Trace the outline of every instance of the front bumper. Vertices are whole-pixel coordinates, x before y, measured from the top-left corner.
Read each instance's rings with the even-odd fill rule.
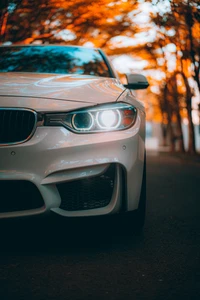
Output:
[[[33,137],[28,141],[22,144],[6,146],[0,146],[0,181],[26,181],[30,182],[36,186],[43,200],[43,204],[39,207],[30,209],[3,211],[1,209],[1,203],[7,201],[5,192],[1,195],[0,204],[0,218],[34,215],[52,211],[58,214],[69,217],[80,216],[90,216],[111,214],[119,212],[123,209],[127,211],[137,209],[140,195],[143,168],[144,158],[144,115],[139,111],[136,122],[132,128],[123,131],[92,134],[75,134],[62,127],[38,127]],[[96,207],[72,210],[67,210],[63,204],[61,192],[58,187],[64,183],[91,178],[97,178],[106,172],[111,165],[115,165],[112,195],[109,202],[105,202],[102,207]],[[16,197],[15,201],[18,201],[20,196],[16,189]],[[25,201],[29,202],[29,196]]]

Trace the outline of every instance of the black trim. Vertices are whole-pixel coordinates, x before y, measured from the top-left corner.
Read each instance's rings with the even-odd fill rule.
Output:
[[[108,68],[110,75],[111,78],[116,78],[115,74],[112,68],[111,67],[109,62],[106,56],[102,50],[100,49],[98,49],[99,52],[103,59],[106,64],[106,65]]]

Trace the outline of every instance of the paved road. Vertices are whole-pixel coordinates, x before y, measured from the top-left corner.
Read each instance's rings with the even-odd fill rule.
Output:
[[[200,163],[194,160],[184,160],[163,154],[158,156],[149,155],[147,161],[147,193],[148,197],[147,218],[144,233],[141,237],[134,236],[130,237],[114,234],[108,223],[79,224],[71,222],[63,227],[63,223],[56,225],[55,220],[46,226],[39,219],[37,223],[27,220],[20,222],[0,222],[0,300],[15,299],[39,300],[48,299],[68,299],[72,300],[93,299],[97,300],[108,299],[146,299],[151,300],[164,299],[168,300],[175,299],[187,299],[193,300],[200,299]],[[76,232],[75,236],[71,232]]]

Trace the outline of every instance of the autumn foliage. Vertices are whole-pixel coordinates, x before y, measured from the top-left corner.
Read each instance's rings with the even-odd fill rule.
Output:
[[[134,60],[136,58],[147,62],[143,70],[144,74],[148,76],[150,87],[147,92],[147,118],[151,121],[156,120],[162,123],[164,141],[167,135],[171,142],[172,150],[178,149],[183,152],[185,151],[183,140],[182,125],[183,120],[187,120],[189,133],[189,144],[188,150],[191,154],[196,152],[195,142],[193,112],[198,116],[198,101],[194,102],[193,98],[198,99],[200,87],[200,22],[199,1],[177,0],[138,1],[134,0],[58,0],[2,0],[0,4],[1,13],[0,26],[0,43],[8,42],[20,44],[28,44],[33,43],[38,44],[53,43],[88,45],[103,48],[105,52],[113,58],[122,55],[126,55]],[[139,36],[138,43],[131,43],[132,38],[137,40]],[[144,7],[146,11],[146,18],[143,12]],[[133,73],[136,70],[128,68]]]

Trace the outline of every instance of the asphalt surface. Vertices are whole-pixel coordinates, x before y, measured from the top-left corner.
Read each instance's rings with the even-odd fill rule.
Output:
[[[0,222],[0,300],[15,299],[39,300],[48,299],[114,299],[147,299],[151,300],[164,299],[188,299],[193,300],[200,299],[200,160],[175,157],[171,157],[167,154],[157,155],[153,153],[147,157],[147,214],[144,232],[141,236],[130,236],[116,232],[108,219],[94,222],[64,222],[53,218],[43,219],[37,218],[31,219]]]

